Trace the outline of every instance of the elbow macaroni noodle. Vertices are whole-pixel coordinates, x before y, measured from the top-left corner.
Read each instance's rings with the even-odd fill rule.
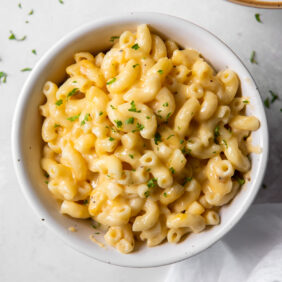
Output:
[[[176,43],[170,40],[165,41],[157,35],[151,33],[146,24],[137,26],[137,33],[125,31],[118,37],[114,37],[114,44],[110,50],[95,56],[87,52],[76,53],[74,57],[75,63],[65,69],[69,77],[60,87],[49,81],[42,87],[47,102],[39,108],[44,119],[42,127],[42,138],[45,143],[41,163],[42,168],[46,171],[48,188],[56,199],[61,202],[61,213],[75,218],[90,219],[106,227],[105,241],[122,253],[133,252],[136,239],[146,241],[148,247],[158,245],[166,239],[171,243],[178,243],[184,235],[191,232],[198,233],[210,225],[220,224],[219,207],[231,201],[245,181],[242,174],[249,172],[251,166],[245,141],[251,132],[259,128],[259,120],[253,116],[245,116],[244,111],[249,99],[238,96],[239,80],[235,72],[229,69],[216,73],[197,51],[192,49],[181,50]]]

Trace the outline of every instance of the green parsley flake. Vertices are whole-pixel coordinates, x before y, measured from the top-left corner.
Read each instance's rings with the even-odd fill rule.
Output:
[[[21,69],[21,72],[28,72],[32,70],[32,68],[25,68]]]
[[[272,96],[271,103],[274,103],[278,98],[279,100],[279,96],[271,90],[269,90],[269,92],[271,95]]]
[[[172,137],[176,135],[171,134],[171,135],[168,136],[167,139],[168,140]]]
[[[33,15],[34,14],[34,10],[33,9],[27,14],[29,15]]]
[[[129,154],[129,157],[132,159],[134,159],[134,156],[131,154]]]
[[[250,62],[254,64],[257,64],[257,62],[255,58],[256,56],[256,52],[254,51],[252,51],[250,59]]]
[[[159,74],[163,74],[163,69],[162,71],[161,69],[157,71]]]
[[[242,185],[246,182],[245,181],[243,178],[237,177],[236,179],[239,184]]]
[[[88,113],[87,113],[84,118],[81,122],[81,126],[84,125],[85,125],[85,124],[89,119],[90,114]]]
[[[183,144],[184,142],[183,138],[181,141],[180,139],[180,144]]]
[[[218,144],[218,140],[217,139],[219,136],[220,135],[219,130],[220,129],[219,125],[217,125],[214,130],[214,141],[217,145]]]
[[[114,120],[114,121],[116,124],[117,128],[121,128],[122,126],[122,121],[118,120]]]
[[[163,194],[165,198],[167,197],[167,193],[165,191]]]
[[[60,4],[64,4],[63,0],[58,0]]]
[[[15,34],[11,31],[10,30],[10,35],[8,39],[10,40],[23,41],[28,37],[26,36],[21,37],[23,38],[17,38]]]
[[[159,132],[156,132],[155,136],[154,137],[154,142],[157,146],[158,144],[158,143],[162,141],[161,138],[161,136]]]
[[[63,104],[63,100],[62,99],[58,99],[60,100],[57,100],[55,104],[58,106],[62,105]]]
[[[55,123],[54,126],[54,128],[56,128],[60,127],[60,124]]]
[[[83,201],[83,205],[84,205],[88,204],[88,200],[86,199],[84,200]]]
[[[138,110],[137,111],[136,106],[134,101],[130,101],[132,102],[129,104],[131,104],[131,108],[129,109],[128,110],[128,111],[133,112],[140,113],[141,111],[142,110]]]
[[[163,107],[168,107],[169,103],[168,105],[168,102],[167,102],[163,104]]]
[[[127,120],[126,119],[126,124],[134,124],[134,119],[135,118],[131,117]]]
[[[228,144],[227,144],[226,140],[223,139],[222,141],[226,148],[228,148]]]
[[[243,100],[243,103],[248,104],[250,102],[247,100]]]
[[[156,187],[157,183],[157,179],[155,178],[150,179],[147,183],[147,187],[149,188],[153,188]]]
[[[6,83],[7,79],[7,73],[1,71],[0,74],[0,85],[2,83]]]
[[[191,182],[192,178],[193,177],[187,177],[184,179],[183,186],[184,186],[188,183],[186,182]]]
[[[35,55],[37,55],[37,53],[35,49],[34,48],[31,52]]]
[[[21,10],[22,7],[21,2],[20,4],[19,2],[18,6]]]
[[[145,127],[141,124],[139,123],[138,122],[136,126],[139,131],[143,130],[144,128]]]
[[[148,190],[144,192],[144,195],[147,199],[149,197],[150,193]]]
[[[150,117],[148,116],[146,116],[146,119],[150,119]]]
[[[73,116],[66,119],[72,122],[76,121],[80,116],[80,114]]]
[[[109,141],[114,141],[115,139],[113,137],[109,137]]]
[[[266,108],[269,108],[270,107],[269,98],[267,98],[264,100],[264,104]]]
[[[46,180],[46,181],[43,182],[46,184],[48,184],[50,182]]]
[[[168,120],[171,115],[171,112],[169,112],[166,117],[166,120]]]
[[[112,105],[109,106],[114,110],[118,109]]]
[[[109,85],[115,82],[116,80],[115,76],[114,78],[113,78],[106,83],[108,85]]]
[[[137,68],[135,67],[139,66],[139,64],[135,64],[134,63],[133,68]]]
[[[175,175],[175,169],[172,167],[170,167],[169,169],[173,175],[174,173]]]
[[[140,48],[137,42],[136,44],[134,44],[131,48],[135,50],[138,50]]]
[[[67,99],[71,97],[76,94],[77,94],[78,88],[76,88],[72,89],[69,93],[68,92]]]
[[[113,36],[110,38],[110,42],[114,42],[114,40],[119,39],[119,36]]]
[[[102,110],[100,113],[99,111],[99,116],[102,116],[103,114]]]
[[[260,18],[260,14],[258,13],[255,14],[255,20],[256,18],[257,22],[262,23],[261,19]]]

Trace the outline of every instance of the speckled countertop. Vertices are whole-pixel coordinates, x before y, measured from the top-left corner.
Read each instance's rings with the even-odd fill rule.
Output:
[[[264,182],[267,188],[260,191],[255,202],[282,202],[282,114],[281,110],[282,106],[282,10],[262,10],[238,6],[222,0],[169,0],[165,1],[157,0],[119,0],[84,0],[80,1],[70,0],[65,0],[63,5],[57,0],[42,1],[34,0],[24,0],[10,1],[0,0],[0,70],[8,73],[7,83],[0,85],[0,196],[0,281],[39,281],[43,282],[56,281],[126,281],[152,281],[156,282],[163,281],[170,266],[153,269],[128,269],[102,264],[76,252],[67,246],[48,229],[43,224],[33,213],[20,191],[12,165],[10,147],[10,135],[13,113],[20,90],[29,73],[20,72],[21,68],[32,67],[45,51],[64,35],[84,22],[126,11],[153,11],[175,15],[189,20],[200,25],[214,33],[232,48],[239,56],[251,72],[258,85],[262,98],[270,97],[269,90],[279,93],[280,98],[266,110],[270,132],[270,153],[269,162]],[[17,36],[27,35],[27,40],[20,42],[8,40],[10,30],[14,31]],[[249,60],[250,54],[255,49],[257,64],[251,64]],[[253,16],[260,12],[262,23],[258,23]],[[36,49],[37,55],[32,54],[32,49]],[[17,7],[20,1],[23,8]],[[33,15],[27,15],[33,9]]]

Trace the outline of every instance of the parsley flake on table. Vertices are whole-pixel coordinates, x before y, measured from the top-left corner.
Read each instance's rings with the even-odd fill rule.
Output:
[[[20,2],[18,5],[18,6],[21,10],[22,8],[22,6]]]
[[[10,35],[8,39],[10,40],[23,41],[28,37],[26,36],[21,37],[23,38],[17,38],[15,34],[11,31],[10,30]]]
[[[34,10],[33,9],[27,14],[29,15],[33,15],[34,14]]]
[[[257,62],[255,58],[256,56],[256,52],[254,51],[252,51],[250,58],[250,62],[254,64],[257,64]]]
[[[29,67],[21,69],[21,72],[28,72],[32,70],[32,68],[27,68]]]
[[[269,108],[270,107],[269,98],[267,98],[264,100],[264,104],[266,108]]]
[[[64,4],[63,0],[58,0],[60,4]]]
[[[0,83],[6,83],[7,79],[7,75],[8,77],[7,73],[1,71],[0,74]]]
[[[272,97],[271,101],[271,105],[273,103],[278,99],[279,99],[279,96],[271,90],[269,90],[269,94],[270,93]]]
[[[34,48],[31,52],[35,55],[37,55],[37,52]]]
[[[255,14],[255,20],[256,18],[257,22],[262,23],[261,19],[260,18],[260,14],[258,13]]]
[[[250,102],[247,100],[243,100],[243,103],[248,104]]]

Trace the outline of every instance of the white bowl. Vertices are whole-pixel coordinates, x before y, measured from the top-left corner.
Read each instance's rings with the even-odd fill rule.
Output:
[[[129,14],[87,23],[62,39],[43,56],[29,76],[23,88],[18,101],[13,122],[12,137],[12,147],[14,164],[19,182],[26,198],[45,224],[55,231],[64,241],[77,250],[89,256],[108,263],[122,266],[137,267],[147,267],[158,266],[173,263],[190,257],[208,248],[227,233],[242,217],[254,199],[260,187],[266,167],[268,155],[268,129],[263,105],[257,88],[250,74],[240,60],[223,42],[207,31],[185,20],[171,16],[154,13],[131,13]],[[199,234],[192,234],[184,241],[176,245],[165,243],[150,249],[144,245],[137,248],[135,252],[125,255],[121,254],[111,247],[101,248],[92,242],[88,236],[94,231],[88,222],[72,219],[59,213],[58,205],[44,183],[45,179],[40,164],[42,143],[40,135],[42,119],[39,114],[38,107],[43,101],[42,88],[45,81],[50,80],[57,83],[62,82],[65,77],[65,67],[72,63],[74,52],[89,50],[95,52],[109,48],[111,44],[109,40],[111,36],[118,35],[126,29],[135,30],[136,26],[142,23],[148,23],[151,29],[163,36],[174,40],[184,47],[191,47],[199,50],[206,59],[218,70],[228,67],[237,72],[240,78],[242,93],[250,98],[251,105],[247,107],[247,114],[252,114],[258,117],[262,123],[259,130],[253,133],[253,143],[262,148],[262,154],[251,154],[252,165],[251,180],[244,185],[239,193],[231,203],[221,209],[221,224]],[[78,232],[73,233],[68,231],[69,226],[77,226]],[[98,235],[98,239],[103,240],[102,235]]]

